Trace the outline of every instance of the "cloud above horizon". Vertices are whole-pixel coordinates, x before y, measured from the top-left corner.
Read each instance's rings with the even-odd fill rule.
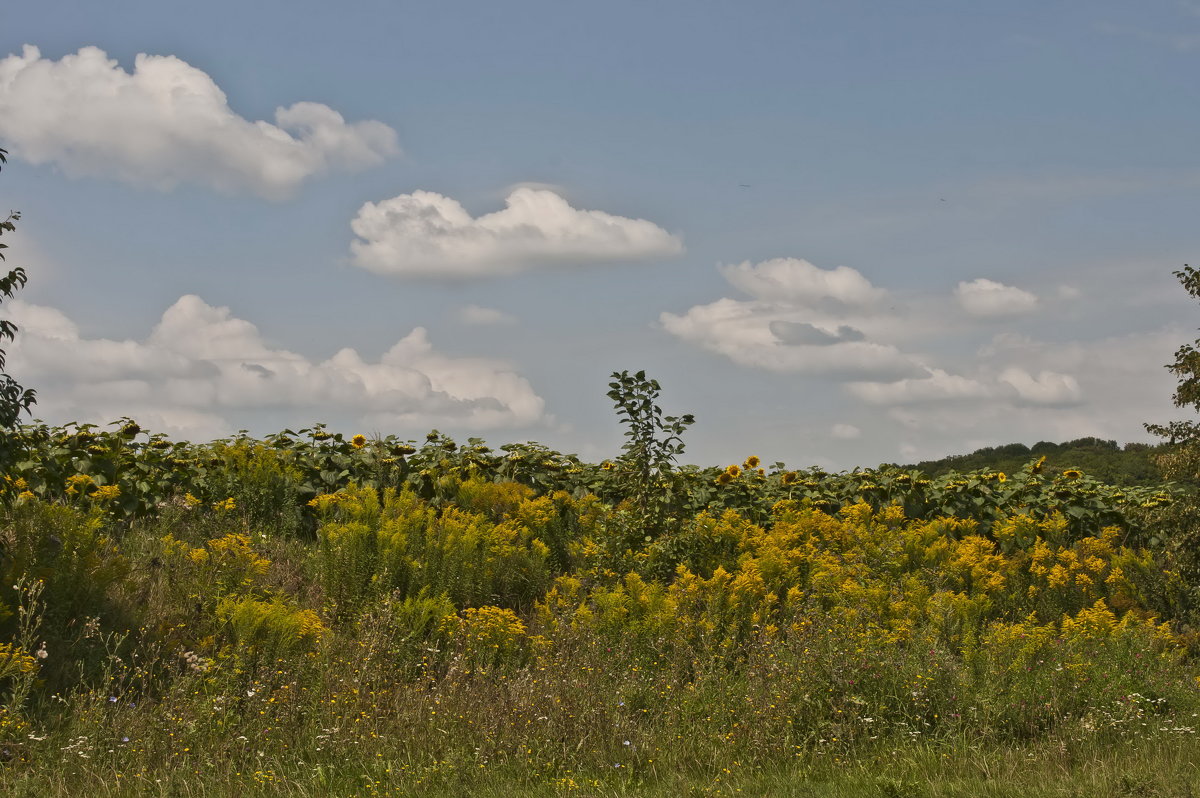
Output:
[[[617,216],[602,211],[575,209],[560,195],[548,189],[522,186],[510,192],[503,209],[474,218],[457,200],[433,192],[419,190],[375,203],[365,202],[350,225],[357,238],[351,243],[352,263],[373,272],[388,276],[445,279],[463,279],[512,274],[538,267],[577,263],[624,261],[671,257],[684,252],[681,239],[647,220]]]
[[[356,422],[384,429],[417,431],[440,425],[479,430],[540,425],[546,421],[544,402],[525,379],[499,360],[453,357],[435,351],[424,328],[416,327],[374,362],[367,362],[354,349],[345,348],[321,362],[267,344],[254,324],[234,316],[229,308],[211,306],[195,295],[185,295],[169,307],[146,339],[117,341],[84,336],[73,322],[57,309],[13,300],[5,309],[21,331],[9,350],[9,369],[40,391],[36,412],[58,422],[73,420],[103,423],[128,414],[156,430],[193,437],[217,437],[238,428],[231,416],[243,411],[269,410],[288,424],[326,420],[330,411],[352,415]]]
[[[1000,317],[1026,314],[1036,309],[1038,302],[1036,295],[1024,290],[984,278],[968,281],[959,282],[955,289],[955,296],[961,307],[972,316],[983,317]]]
[[[920,364],[889,342],[872,341],[864,327],[877,324],[877,306],[886,296],[886,292],[873,286],[860,272],[844,266],[825,271],[803,259],[779,258],[752,265],[748,262],[719,268],[727,282],[756,298],[749,300],[722,298],[708,304],[694,306],[682,314],[662,313],[659,320],[664,329],[678,338],[724,356],[744,366],[779,372],[794,372],[826,375],[838,378],[889,382],[928,374]]]
[[[327,171],[354,171],[377,165],[400,152],[395,131],[385,123],[371,120],[349,123],[336,111],[321,103],[303,102],[276,109],[274,122],[245,120],[230,108],[225,94],[207,73],[172,55],[137,54],[132,72],[127,72],[101,49],[90,45],[55,61],[42,57],[38,48],[27,44],[20,55],[12,54],[0,60],[0,138],[9,144],[12,153],[34,164],[55,164],[71,177],[102,177],[165,190],[182,183],[195,183],[227,193],[249,192],[275,201],[292,195],[304,180]]]

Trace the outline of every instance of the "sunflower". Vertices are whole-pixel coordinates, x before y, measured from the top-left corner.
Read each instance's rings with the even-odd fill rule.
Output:
[[[782,483],[786,485],[790,485],[797,481],[798,474],[794,471],[788,471],[783,474],[781,478]]]
[[[759,456],[751,455],[744,461],[744,468],[748,470],[758,469],[760,461]]]
[[[716,479],[716,483],[720,485],[728,485],[733,481],[734,477],[727,471],[720,474]]]
[[[357,434],[352,437],[351,441],[351,445],[355,448],[361,448],[365,446],[367,442],[367,440],[365,436],[361,434]]]
[[[1068,479],[1072,479],[1073,480],[1081,478],[1083,474],[1080,470],[1076,469],[1067,469],[1062,472],[1062,476]]]
[[[1031,468],[1031,473],[1035,474],[1039,474],[1041,473],[1047,458],[1044,454],[1039,459]]]
[[[610,461],[604,461],[601,466],[603,470],[608,471],[613,470],[614,464]]]
[[[998,481],[1002,483],[1007,481],[1007,475],[1003,472],[997,472],[996,477]]]

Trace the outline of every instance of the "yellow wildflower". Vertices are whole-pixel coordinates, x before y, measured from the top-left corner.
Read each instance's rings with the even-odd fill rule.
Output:
[[[760,459],[758,456],[752,455],[745,459],[744,468],[748,470],[752,470],[759,467]]]
[[[121,492],[119,486],[115,485],[104,485],[97,488],[91,495],[94,501],[108,501],[117,498]]]
[[[732,464],[727,467],[725,471],[731,478],[736,478],[741,475],[741,470],[739,466],[735,464]]]
[[[351,441],[351,445],[355,448],[362,448],[368,442],[365,436],[361,434],[357,434],[352,437]]]

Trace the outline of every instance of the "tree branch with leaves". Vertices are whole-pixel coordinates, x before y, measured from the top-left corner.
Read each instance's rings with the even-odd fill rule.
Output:
[[[0,348],[0,429],[11,430],[17,426],[22,412],[29,412],[36,400],[35,390],[23,388],[4,370],[6,366],[6,351]],[[26,284],[27,276],[23,267],[16,267],[0,278],[0,303],[5,299],[11,299],[19,289]],[[18,328],[13,322],[0,318],[0,340],[14,341]],[[0,224],[0,234],[15,232],[15,224],[20,218],[20,212],[10,211],[8,215]],[[0,164],[7,163],[7,151],[0,148]],[[6,260],[3,250],[8,248],[7,244],[0,242],[0,261]]]

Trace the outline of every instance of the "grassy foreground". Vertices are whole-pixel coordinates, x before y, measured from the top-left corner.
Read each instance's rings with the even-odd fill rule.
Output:
[[[735,761],[673,770],[665,766],[633,772],[538,772],[536,768],[459,766],[444,760],[415,761],[404,751],[344,757],[335,763],[317,753],[316,760],[262,758],[254,771],[241,772],[232,764],[196,758],[179,761],[171,768],[149,773],[129,773],[103,766],[7,774],[0,783],[6,795],[21,798],[89,795],[104,798],[135,796],[289,796],[300,798],[361,795],[507,798],[511,796],[664,796],[768,795],[785,797],[934,796],[949,798],[1028,796],[1035,798],[1101,798],[1123,796],[1160,796],[1164,798],[1192,798],[1200,777],[1200,751],[1193,736],[1185,738],[1152,738],[1140,744],[1117,747],[1048,743],[987,748],[976,745],[901,742],[850,758],[809,755],[787,762],[747,767]]]

